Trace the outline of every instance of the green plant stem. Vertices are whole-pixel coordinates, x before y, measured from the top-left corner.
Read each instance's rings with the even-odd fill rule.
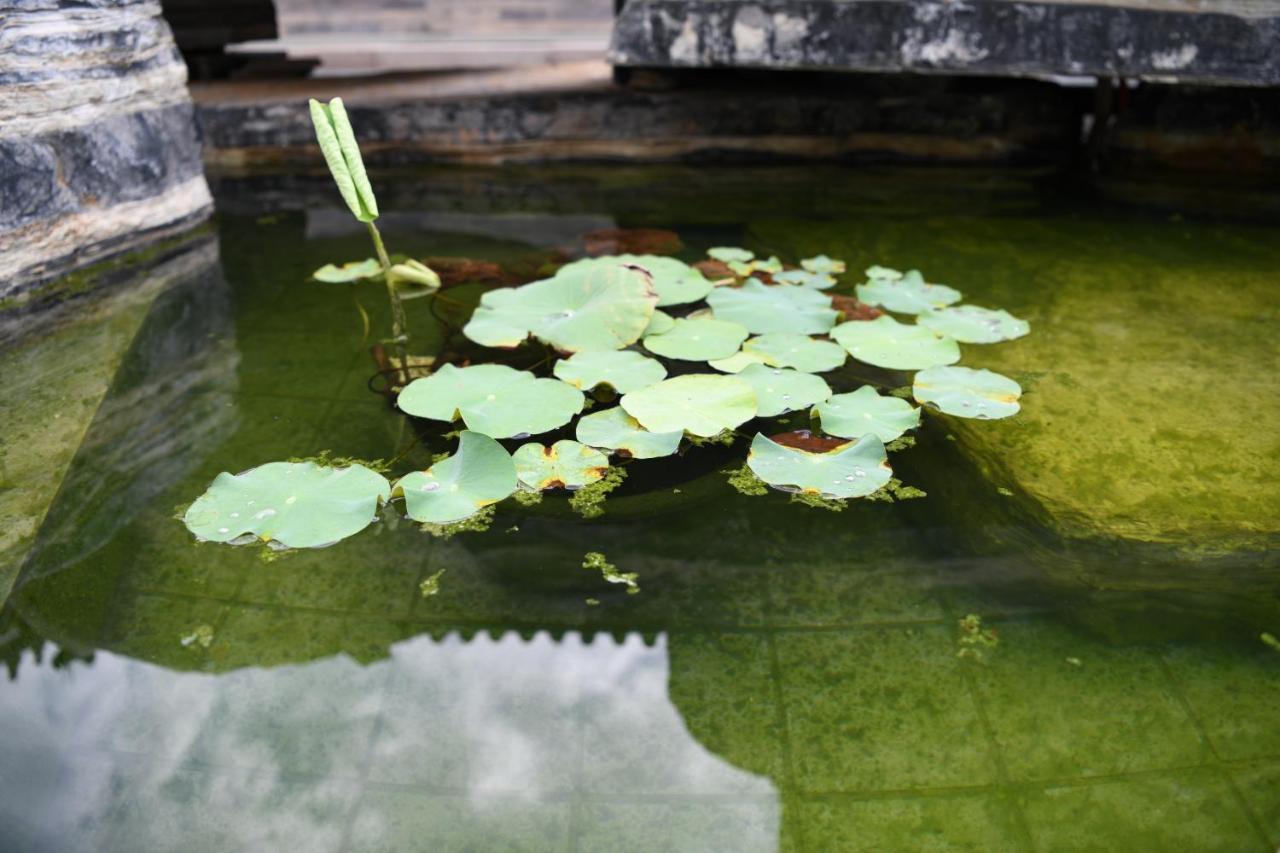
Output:
[[[403,304],[396,289],[390,261],[380,234],[374,223],[371,221],[366,223],[383,271],[392,314],[392,337],[402,374],[401,375],[402,382],[408,377],[405,373],[408,364],[407,357],[408,328]]]

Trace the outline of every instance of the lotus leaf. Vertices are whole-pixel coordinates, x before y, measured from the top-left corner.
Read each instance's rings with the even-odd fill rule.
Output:
[[[345,263],[340,267],[333,264],[327,264],[314,271],[312,276],[315,280],[326,283],[353,283],[360,280],[376,278],[382,276],[382,268],[377,260],[370,258],[362,261]]]
[[[439,275],[429,267],[416,260],[410,259],[394,265],[390,268],[394,276],[404,281],[424,288],[429,292],[433,292],[441,287],[441,280]]]
[[[905,400],[895,397],[881,396],[872,386],[866,385],[851,393],[839,394],[817,405],[814,410],[820,420],[823,433],[846,438],[854,438],[873,433],[884,442],[892,441],[920,424],[920,411]]]
[[[845,322],[832,330],[831,336],[857,360],[880,367],[902,370],[918,370],[939,365],[952,364],[960,359],[958,344],[952,339],[920,326],[900,323],[888,315],[882,315],[874,320]]]
[[[625,393],[654,384],[664,379],[667,374],[666,368],[659,362],[634,351],[587,352],[579,353],[568,359],[557,361],[552,371],[556,377],[578,389],[589,390],[601,384],[608,385],[619,393]]]
[[[526,486],[537,491],[553,488],[577,489],[600,480],[609,466],[608,458],[596,449],[572,440],[560,440],[550,447],[537,443],[524,444],[512,454],[518,480]]]
[[[809,272],[823,274],[838,274],[846,271],[846,265],[844,261],[830,258],[824,254],[801,260],[801,266]]]
[[[765,259],[756,259],[748,261],[729,261],[728,266],[735,275],[742,277],[749,276],[757,272],[762,272],[770,274],[781,272],[784,268],[781,262],[775,255]]]
[[[708,256],[716,260],[726,263],[737,262],[741,263],[750,261],[755,257],[752,251],[736,247],[714,247],[707,251]]]
[[[883,442],[872,433],[832,450],[816,453],[784,446],[758,433],[753,440],[747,466],[763,481],[776,487],[788,488],[832,498],[855,498],[870,495],[889,482],[892,475]]]
[[[1018,383],[1000,374],[988,370],[959,367],[934,367],[919,372],[915,376],[912,393],[918,402],[954,416],[981,419],[999,419],[1015,415],[1020,409],[1019,401],[1022,391]]]
[[[691,374],[668,379],[647,388],[625,395],[621,399],[622,408],[648,430],[660,432],[686,431],[698,437],[711,437],[741,424],[755,416],[757,409],[756,397],[751,385],[736,377],[710,374]]]
[[[831,341],[815,339],[806,335],[790,333],[771,333],[752,338],[743,344],[743,352],[772,366],[793,368],[808,373],[826,372],[840,367],[846,361],[846,353],[840,345]]]
[[[655,310],[649,324],[644,331],[642,337],[664,334],[674,326],[674,319],[668,314],[660,310]]]
[[[567,424],[584,406],[584,397],[581,391],[557,379],[539,378],[528,372],[493,364],[458,367],[446,363],[437,373],[410,382],[399,395],[398,406],[409,415],[450,422],[461,416],[467,428],[496,439],[542,433]]]
[[[919,271],[913,270],[908,272],[899,279],[874,278],[856,288],[857,297],[861,302],[899,313],[917,314],[938,309],[959,301],[963,297],[960,292],[945,285],[926,283]]]
[[[314,99],[309,100],[310,113],[322,153],[343,199],[355,217],[361,222],[373,222],[379,215],[377,204],[364,166],[359,148],[341,98],[334,98],[326,105]]]
[[[553,277],[514,288],[505,288],[486,292],[463,332],[468,338],[484,346],[511,347],[519,345],[530,334],[559,350],[567,352],[617,350],[634,343],[649,324],[658,298],[648,273],[638,268],[624,265],[602,265],[563,269]]]
[[[781,284],[791,284],[809,287],[814,289],[825,290],[833,287],[836,283],[835,278],[830,274],[800,270],[786,270],[772,275],[773,282]]]
[[[395,484],[394,494],[404,496],[408,516],[418,522],[437,524],[451,523],[468,518],[483,508],[509,497],[517,487],[516,466],[510,455],[500,444],[488,436],[473,431],[462,431],[457,452],[433,465],[425,471],[410,472]]]
[[[664,457],[675,453],[683,436],[683,431],[653,432],[646,430],[620,407],[612,408],[584,416],[577,423],[576,435],[578,440],[584,444],[613,451],[623,451],[633,458],[644,459]]]
[[[643,341],[645,348],[659,355],[675,359],[701,361],[728,357],[737,351],[748,336],[747,330],[737,323],[719,319],[683,319],[675,319],[672,329],[662,334],[647,336]]]
[[[668,306],[691,303],[702,299],[713,289],[713,284],[696,269],[675,258],[655,255],[640,255],[624,254],[579,260],[565,266],[558,273],[572,272],[580,268],[607,267],[625,265],[640,267],[649,273],[658,296],[657,306]]]
[[[312,548],[333,544],[362,530],[374,520],[379,503],[390,499],[391,487],[383,476],[359,464],[335,469],[310,462],[272,462],[235,475],[224,472],[215,479],[203,495],[188,508],[182,519],[189,530],[201,541],[228,542],[248,534],[294,548]]]
[[[960,305],[920,314],[916,323],[949,336],[962,343],[981,344],[1016,339],[1029,333],[1029,324],[1003,310],[989,309],[971,305]]]
[[[787,285],[767,286],[753,278],[739,288],[717,288],[706,298],[717,318],[738,323],[754,333],[786,332],[804,334],[819,334],[829,332],[839,316],[828,297],[812,289]]]
[[[717,370],[728,373],[738,373],[752,364],[766,364],[764,357],[758,354],[742,350],[724,359],[715,359],[708,362],[711,367]]]
[[[880,280],[895,281],[903,278],[903,273],[898,270],[878,265],[873,265],[865,270],[865,274],[868,280]]]
[[[752,386],[757,398],[757,414],[764,417],[771,417],[813,405],[829,398],[832,392],[825,380],[815,375],[786,368],[771,367],[761,364],[753,364],[740,371],[738,377]]]

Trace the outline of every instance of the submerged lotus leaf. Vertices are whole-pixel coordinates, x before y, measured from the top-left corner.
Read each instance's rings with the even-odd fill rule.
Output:
[[[382,275],[382,267],[376,259],[369,258],[362,261],[346,263],[339,267],[333,264],[327,264],[316,270],[312,275],[315,280],[326,283],[352,283],[360,280],[375,278]]]
[[[656,255],[640,255],[624,254],[579,260],[565,266],[558,273],[571,272],[579,268],[602,267],[625,265],[640,267],[649,273],[652,278],[653,286],[658,295],[657,306],[669,306],[691,303],[703,299],[715,286],[698,270],[675,258]]]
[[[806,334],[819,334],[828,332],[838,319],[839,313],[833,309],[829,298],[813,289],[789,285],[767,286],[756,279],[749,279],[741,288],[717,288],[706,298],[718,319],[739,323],[755,334],[778,332]]]
[[[816,339],[806,335],[790,333],[771,333],[752,338],[743,344],[743,352],[772,366],[793,368],[800,371],[811,373],[827,372],[843,365],[846,359],[846,352],[840,345],[831,341]]]
[[[452,423],[460,414],[468,428],[493,438],[504,438],[542,433],[567,424],[584,406],[584,397],[581,391],[557,379],[539,378],[526,371],[519,371],[504,365],[478,365],[461,368],[447,364],[431,376],[415,379],[400,393],[397,403],[402,410],[411,415]]]
[[[1023,391],[1017,382],[1000,374],[987,370],[962,367],[935,367],[916,373],[912,394],[922,404],[954,416],[981,419],[999,419],[1015,415],[1020,409],[1019,399]]]
[[[813,273],[827,274],[842,273],[846,271],[846,265],[843,260],[833,259],[825,255],[819,255],[801,261],[801,266],[806,270]]]
[[[772,274],[772,278],[775,283],[798,285],[820,290],[825,290],[833,287],[837,282],[831,274],[806,270],[787,270]]]
[[[649,387],[623,396],[620,402],[623,409],[645,428],[655,432],[685,431],[700,437],[710,437],[742,424],[756,415],[757,404],[753,386],[736,377],[710,374],[692,374],[671,378]]]
[[[634,351],[579,352],[568,359],[557,361],[553,369],[554,376],[578,389],[589,390],[603,384],[610,386],[619,393],[624,393],[654,384],[664,379],[667,374],[666,368],[659,362]]]
[[[898,279],[874,278],[856,288],[857,298],[863,303],[884,308],[897,313],[918,314],[939,309],[958,301],[963,297],[960,292],[946,285],[926,283],[919,271],[911,270]]]
[[[921,326],[904,324],[887,315],[883,315],[873,320],[845,322],[832,330],[831,336],[858,361],[881,367],[902,370],[917,370],[957,362],[960,357],[959,347],[954,340]]]
[[[763,364],[753,364],[738,372],[738,378],[752,386],[757,398],[757,414],[764,417],[771,417],[813,405],[829,398],[832,392],[828,384],[819,376],[786,368],[771,367]]]
[[[505,288],[486,292],[463,331],[468,338],[481,345],[499,347],[516,347],[531,334],[559,350],[566,352],[616,350],[634,343],[649,325],[658,297],[648,273],[635,267],[612,263],[563,268],[553,277],[514,288]]]
[[[650,432],[620,407],[614,407],[584,416],[577,423],[576,434],[578,441],[593,447],[624,452],[633,458],[642,459],[665,457],[675,453],[684,434],[682,430],[663,432]]]
[[[517,449],[512,456],[520,483],[536,491],[554,488],[577,489],[601,480],[609,466],[608,458],[598,450],[575,441],[566,439],[558,441],[550,447],[537,443],[526,444]]]
[[[1029,333],[1029,324],[1003,310],[986,308],[970,305],[960,305],[920,314],[916,323],[949,336],[962,343],[981,344],[1016,339]]]
[[[920,424],[920,410],[899,397],[882,396],[870,385],[859,387],[855,392],[836,395],[816,406],[814,411],[820,419],[822,431],[831,435],[847,438],[855,438],[872,433],[885,442],[892,441]]]
[[[404,497],[408,516],[418,522],[440,524],[463,520],[485,507],[509,497],[517,487],[516,466],[510,455],[500,444],[488,436],[470,431],[462,431],[457,452],[433,465],[425,471],[410,472],[396,483],[394,493]]]
[[[747,466],[763,481],[774,486],[834,498],[856,498],[871,494],[889,482],[892,475],[883,442],[872,433],[827,452],[811,452],[781,445],[758,433],[753,440]]]
[[[716,260],[726,263],[736,262],[741,263],[750,261],[755,257],[752,251],[737,247],[713,247],[707,251],[708,256]]]
[[[674,319],[668,314],[660,310],[655,310],[649,324],[644,331],[642,336],[645,337],[652,335],[664,334],[674,326]]]
[[[645,348],[659,355],[675,359],[699,361],[729,357],[736,352],[748,336],[748,330],[737,323],[719,319],[707,318],[692,319],[682,318],[674,321],[672,329],[660,335],[650,335],[643,340]]]
[[[294,548],[319,547],[335,543],[362,530],[373,521],[379,504],[390,498],[391,486],[383,476],[359,464],[340,468],[324,467],[311,462],[272,462],[235,475],[224,472],[215,479],[203,495],[188,508],[182,519],[189,530],[201,541],[229,542],[247,534]]]

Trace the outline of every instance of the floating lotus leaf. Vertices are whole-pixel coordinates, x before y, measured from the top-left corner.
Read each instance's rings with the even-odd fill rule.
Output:
[[[915,374],[912,396],[920,403],[948,414],[966,418],[987,419],[999,419],[1015,415],[1020,409],[1019,399],[1022,391],[1018,383],[1000,374],[988,370],[959,367],[934,367]]]
[[[829,398],[832,392],[825,380],[815,375],[786,368],[771,367],[763,364],[753,364],[738,372],[738,378],[752,386],[757,398],[757,414],[764,417],[771,417],[813,405]]]
[[[920,410],[904,400],[896,397],[881,396],[872,386],[859,387],[855,392],[836,395],[816,406],[814,410],[820,419],[822,431],[831,435],[847,438],[855,438],[872,433],[885,442],[892,441],[920,424]]]
[[[588,390],[602,384],[610,385],[617,393],[624,393],[654,384],[665,378],[667,374],[666,368],[659,362],[634,351],[586,352],[576,354],[569,359],[557,361],[553,369],[554,376],[579,389]]]
[[[658,296],[657,306],[668,306],[691,303],[701,300],[710,292],[714,285],[696,269],[675,258],[656,255],[640,255],[625,254],[578,260],[560,269],[560,274],[580,268],[605,267],[622,264],[640,267],[649,273]]]
[[[504,438],[542,433],[567,424],[584,406],[584,397],[581,391],[557,379],[539,378],[526,371],[519,371],[504,365],[478,365],[460,368],[447,364],[431,376],[415,379],[400,394],[396,404],[409,415],[450,422],[461,416],[468,428],[493,438]]]
[[[708,362],[711,367],[717,370],[728,373],[738,373],[752,364],[765,364],[764,356],[743,350],[736,353],[724,359],[713,359]]]
[[[833,259],[825,255],[820,255],[800,261],[802,266],[806,270],[813,273],[828,274],[834,274],[846,272],[846,265],[843,260]]]
[[[952,364],[960,359],[959,347],[955,341],[921,326],[904,324],[887,315],[868,321],[854,321],[843,323],[831,331],[831,336],[858,361],[885,368],[904,370],[918,370],[939,365]]]
[[[341,267],[331,264],[327,264],[314,271],[312,276],[315,280],[326,283],[353,283],[360,280],[376,278],[382,276],[382,267],[376,259],[366,259],[362,261],[344,263]]]
[[[708,256],[716,260],[726,263],[736,262],[741,263],[750,261],[755,257],[752,251],[736,247],[714,247],[707,251]]]
[[[780,272],[784,269],[781,262],[775,255],[765,259],[757,259],[749,261],[728,261],[729,268],[737,275],[741,277],[749,276],[757,272],[762,272],[771,274]]]
[[[531,334],[559,350],[567,352],[617,350],[634,343],[649,324],[658,298],[647,272],[632,266],[605,264],[562,269],[554,277],[514,288],[505,288],[486,292],[463,331],[468,338],[484,346],[511,347],[519,345]]]
[[[826,290],[837,284],[835,278],[829,274],[804,270],[786,270],[772,275],[773,282],[781,284],[793,284],[820,290]]]
[[[408,516],[418,522],[442,524],[465,519],[485,507],[507,498],[515,491],[517,484],[516,465],[506,450],[490,437],[476,432],[462,431],[457,452],[426,470],[407,474],[396,483],[393,494],[404,496]]]
[[[792,489],[833,498],[854,498],[869,495],[888,483],[892,475],[883,442],[872,433],[827,452],[812,452],[784,446],[758,433],[753,440],[747,466],[763,481],[776,487]]]
[[[895,281],[903,278],[903,273],[898,270],[878,265],[873,265],[865,270],[865,274],[868,280],[882,280]]]
[[[861,302],[899,313],[917,314],[938,309],[959,301],[963,297],[960,292],[945,285],[926,283],[919,271],[913,270],[908,272],[899,279],[874,278],[856,288],[857,297]]]
[[[971,305],[960,305],[920,314],[916,323],[949,336],[962,343],[981,344],[1016,339],[1029,333],[1029,324],[1003,310],[989,309]]]
[[[749,279],[741,288],[717,288],[706,298],[717,318],[738,323],[753,333],[789,332],[803,334],[819,334],[828,332],[838,319],[839,313],[832,308],[830,299],[818,291],[789,285],[767,286],[755,279]]]
[[[645,348],[659,355],[675,359],[699,361],[729,357],[736,352],[748,336],[747,330],[737,323],[712,318],[686,319],[676,319],[672,329],[662,334],[648,336],[643,341]]]
[[[518,480],[526,486],[537,491],[553,488],[577,489],[602,479],[609,466],[608,458],[596,449],[572,440],[562,440],[549,447],[536,443],[524,444],[512,454]]]
[[[841,346],[831,341],[815,339],[806,335],[790,333],[771,333],[752,338],[743,344],[743,352],[772,366],[793,368],[802,372],[815,373],[827,372],[843,365],[847,354]]]
[[[620,407],[615,407],[583,416],[577,423],[576,435],[579,442],[594,447],[623,452],[636,459],[644,459],[664,457],[675,453],[683,436],[683,430],[663,432],[650,432]]]
[[[655,310],[649,324],[643,332],[644,337],[663,334],[670,330],[674,325],[674,319],[668,314],[660,310]]]
[[[392,490],[385,477],[359,464],[341,468],[323,467],[310,462],[272,462],[235,475],[222,472],[202,495],[188,508],[182,519],[189,530],[201,541],[228,542],[248,534],[294,548],[313,548],[332,544],[362,530],[373,521],[379,504],[389,499]]]
[[[671,378],[652,386],[623,396],[620,401],[622,408],[645,428],[655,432],[686,431],[699,437],[710,437],[737,426],[754,417],[757,411],[756,397],[751,385],[735,377],[709,374],[693,374]]]

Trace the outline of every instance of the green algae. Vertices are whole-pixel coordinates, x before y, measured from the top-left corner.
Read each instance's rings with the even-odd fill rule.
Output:
[[[471,515],[461,520],[445,523],[420,523],[419,526],[422,531],[436,538],[446,540],[450,539],[457,534],[470,532],[481,533],[490,529],[496,514],[496,505],[489,505],[479,509]]]
[[[727,479],[728,484],[741,494],[745,496],[764,496],[770,491],[769,486],[754,473],[746,463],[731,471]]]
[[[609,583],[625,585],[627,594],[634,595],[640,592],[637,573],[620,571],[613,563],[609,562],[604,554],[600,552],[588,552],[583,556],[582,567],[587,570],[600,572],[602,578]]]
[[[447,569],[441,569],[423,579],[419,585],[419,591],[422,598],[428,598],[437,595],[440,590],[440,582]]]
[[[544,492],[525,489],[517,489],[511,497],[520,505],[526,507],[532,507],[541,504],[544,496]]]
[[[789,495],[789,503],[816,509],[821,509],[833,512],[842,512],[848,507],[848,499],[830,497],[810,492],[794,492]]]
[[[582,517],[588,519],[596,518],[605,514],[605,503],[609,494],[621,486],[627,475],[626,470],[618,466],[611,466],[599,480],[575,491],[569,501],[570,507]]]

